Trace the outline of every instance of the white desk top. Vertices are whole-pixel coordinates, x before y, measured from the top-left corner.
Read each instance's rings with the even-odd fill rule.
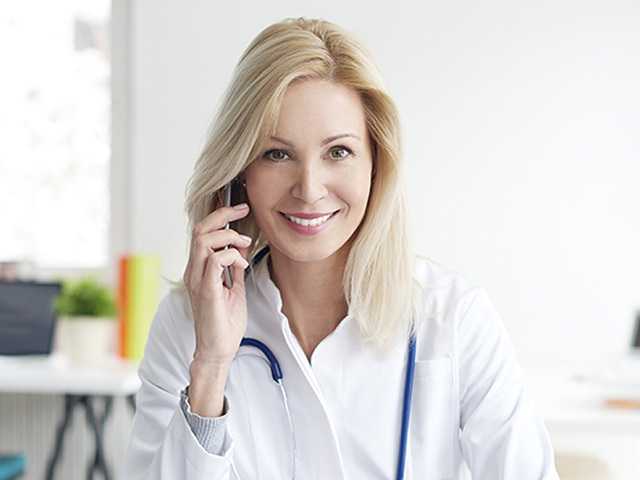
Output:
[[[629,410],[607,407],[604,402],[611,397],[640,399],[640,357],[626,357],[612,361],[603,367],[585,366],[581,368],[566,366],[524,368],[528,388],[537,409],[547,424],[555,428],[583,428],[590,430],[619,432],[627,431],[640,433],[640,409]],[[139,363],[113,357],[98,365],[84,366],[73,365],[61,352],[47,356],[12,357],[0,355],[0,392],[48,394],[57,393],[127,395],[136,393],[141,384],[137,374]]]
[[[137,374],[138,362],[127,361],[114,356],[98,364],[85,366],[73,365],[66,356],[60,353],[54,353],[50,355],[26,356],[6,356],[0,355],[0,393],[32,393],[41,394],[62,393],[108,395],[125,395],[134,394],[140,387],[141,383]]]
[[[600,364],[586,364],[582,367],[574,366],[564,366],[524,368],[528,387],[537,409],[548,425],[554,428],[567,428],[616,433],[629,432],[640,433],[640,408],[629,409],[617,408],[606,405],[606,399],[615,398],[640,401],[640,357],[624,356],[604,361]]]

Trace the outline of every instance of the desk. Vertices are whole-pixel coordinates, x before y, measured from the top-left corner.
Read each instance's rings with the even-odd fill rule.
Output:
[[[141,386],[137,373],[139,362],[128,361],[115,357],[107,358],[103,361],[92,365],[82,366],[72,364],[62,353],[57,352],[50,355],[26,356],[0,356],[0,393],[64,394],[64,413],[57,430],[53,450],[48,462],[46,480],[53,480],[56,465],[62,452],[65,432],[75,407],[84,407],[87,421],[95,439],[95,453],[93,463],[88,466],[87,479],[93,478],[93,472],[101,471],[105,480],[110,480],[112,476],[105,460],[103,437],[104,426],[111,412],[114,396],[124,396],[135,412],[135,394]],[[98,399],[104,403],[102,415],[97,415],[93,405]]]
[[[626,398],[640,398],[640,358],[628,355],[574,364],[564,363],[560,365],[537,366],[524,369],[528,389],[539,413],[543,418],[551,435],[558,456],[575,453],[587,455],[605,462],[612,472],[611,479],[637,479],[640,468],[640,409],[627,409],[613,408],[606,405],[606,399],[613,397]]]
[[[608,407],[605,403],[606,399],[614,397],[640,399],[640,356],[624,355],[599,362],[586,363],[580,366],[573,365],[524,368],[527,385],[538,408],[545,421],[553,424],[578,427],[582,429],[593,429],[600,432],[619,433],[635,433],[640,435],[640,409],[624,409]]]

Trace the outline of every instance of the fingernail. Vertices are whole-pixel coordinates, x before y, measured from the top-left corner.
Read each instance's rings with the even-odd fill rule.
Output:
[[[234,209],[239,210],[243,210],[249,207],[247,203],[242,203],[233,207]]]
[[[248,243],[250,243],[252,240],[252,238],[248,236],[241,234],[239,235],[242,240]]]

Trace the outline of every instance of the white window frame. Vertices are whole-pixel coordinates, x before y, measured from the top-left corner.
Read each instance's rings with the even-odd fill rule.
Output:
[[[131,3],[126,0],[112,0],[110,17],[111,77],[110,85],[111,91],[111,150],[109,166],[110,217],[108,227],[109,236],[108,243],[108,263],[102,267],[94,268],[47,268],[35,265],[35,271],[28,275],[38,280],[51,280],[55,278],[75,279],[88,275],[94,276],[113,288],[117,285],[119,256],[129,251],[131,244],[130,180],[131,176],[130,131],[132,114],[130,98],[131,74],[130,60],[131,44]]]

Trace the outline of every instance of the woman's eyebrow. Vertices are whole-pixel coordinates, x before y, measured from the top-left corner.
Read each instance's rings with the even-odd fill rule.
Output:
[[[360,137],[352,133],[344,133],[328,137],[321,142],[321,146],[343,137],[352,137],[356,139],[360,140]],[[271,139],[287,145],[295,149],[295,147],[292,143],[284,139],[274,136],[270,136]]]

